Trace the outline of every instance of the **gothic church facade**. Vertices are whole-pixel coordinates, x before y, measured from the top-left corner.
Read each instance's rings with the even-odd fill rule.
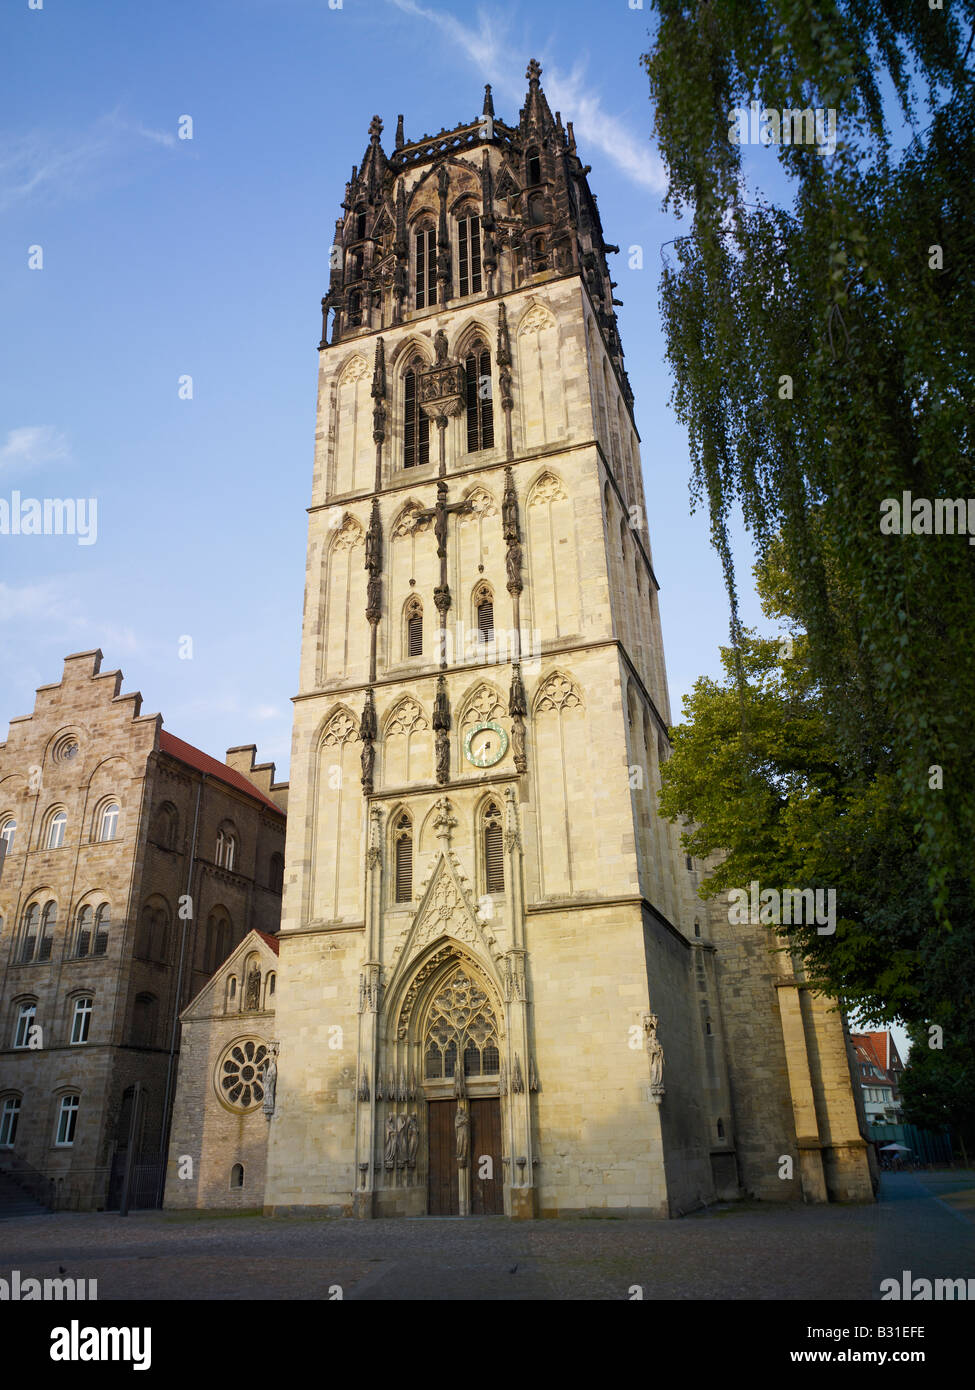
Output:
[[[392,153],[384,152],[377,116],[361,166],[353,169],[335,232],[323,325],[299,694],[296,698],[284,901],[274,1018],[277,1069],[273,1100],[248,1122],[267,1131],[264,1211],[357,1215],[502,1214],[515,1218],[597,1211],[669,1216],[748,1191],[775,1198],[871,1197],[843,1019],[805,996],[802,982],[771,953],[765,928],[731,928],[695,896],[697,874],[655,807],[671,719],[632,393],[624,368],[606,240],[571,127],[550,111],[533,61],[525,106],[510,126],[495,114],[489,87],[481,118],[409,143],[400,117]]]

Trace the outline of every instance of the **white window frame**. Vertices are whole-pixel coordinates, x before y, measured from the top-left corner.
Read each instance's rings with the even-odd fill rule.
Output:
[[[47,829],[45,849],[50,850],[60,848],[64,846],[65,835],[67,822],[67,813],[62,809],[54,813],[49,821]]]
[[[113,800],[105,805],[100,812],[97,837],[97,842],[105,842],[117,839],[120,819],[120,803]]]
[[[13,1049],[29,1049],[30,1034],[36,1020],[37,1004],[33,1003],[23,1003],[19,1007],[14,1033]]]
[[[75,999],[73,1012],[70,1045],[77,1046],[88,1044],[91,1019],[93,1010],[93,996],[85,995]]]
[[[55,1147],[68,1147],[73,1146],[77,1127],[78,1114],[80,1109],[80,1097],[77,1093],[61,1096],[58,1112],[56,1132]]]
[[[21,1106],[21,1096],[6,1096],[0,1104],[0,1149],[10,1149],[14,1148]]]

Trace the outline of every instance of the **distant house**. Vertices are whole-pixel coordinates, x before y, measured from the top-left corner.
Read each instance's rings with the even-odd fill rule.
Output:
[[[897,1124],[901,1122],[902,1104],[899,1088],[899,1078],[904,1067],[890,1030],[883,1030],[850,1035],[856,1058],[867,1120],[872,1124]]]

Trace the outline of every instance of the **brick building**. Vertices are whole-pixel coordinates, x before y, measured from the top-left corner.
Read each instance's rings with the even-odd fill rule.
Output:
[[[58,1207],[99,1207],[116,1204],[130,1132],[140,1161],[158,1160],[173,1096],[180,1039],[177,1015],[251,929],[276,933],[280,919],[287,784],[275,784],[273,764],[254,765],[254,747],[232,748],[223,764],[165,731],[159,714],[143,715],[139,693],[121,694],[122,673],[100,671],[100,651],[68,656],[61,682],[39,688],[33,714],[11,720],[7,742],[0,746],[0,835],[5,843],[0,882],[0,1167]]]

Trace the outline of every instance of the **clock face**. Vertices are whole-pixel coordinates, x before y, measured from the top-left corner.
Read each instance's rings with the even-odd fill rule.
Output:
[[[481,768],[493,766],[504,756],[508,745],[508,736],[499,724],[491,722],[483,722],[474,726],[466,736],[464,744],[465,755],[472,764]]]

